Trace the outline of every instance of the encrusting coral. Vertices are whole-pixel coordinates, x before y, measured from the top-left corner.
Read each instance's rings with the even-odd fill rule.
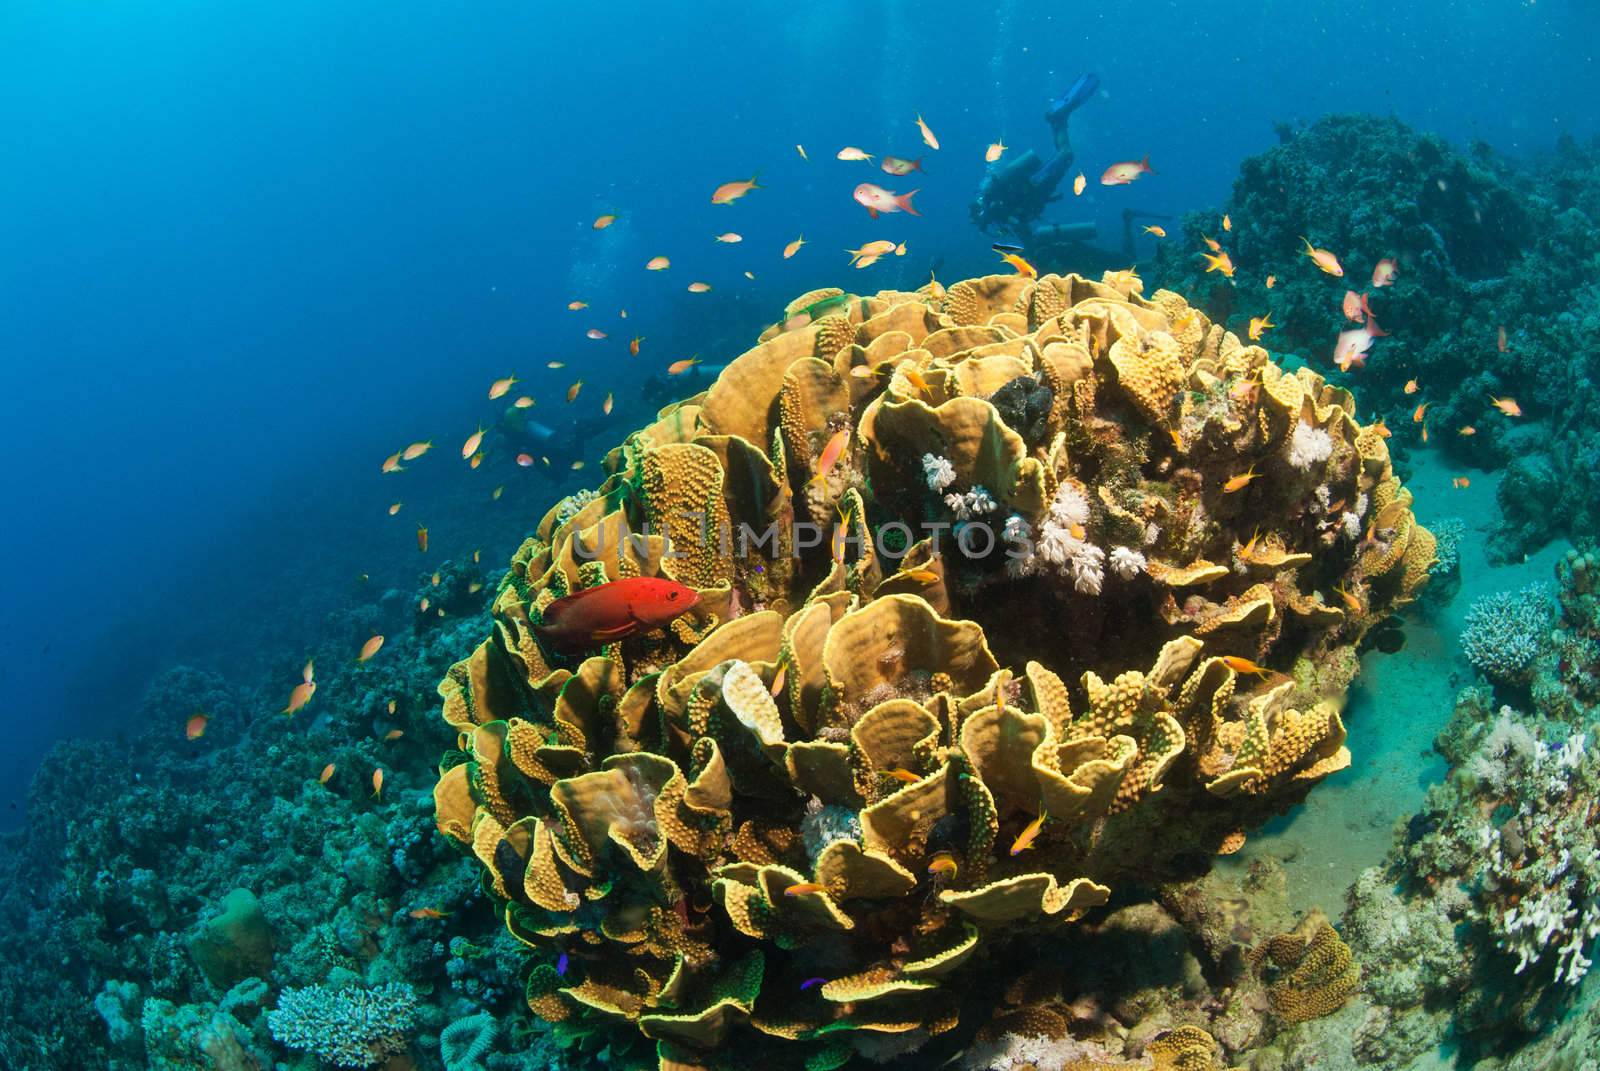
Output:
[[[964,1024],[963,987],[1007,935],[1070,923],[1109,898],[1114,884],[1191,871],[1350,760],[1340,710],[1364,632],[1413,597],[1433,562],[1434,538],[1415,521],[1380,434],[1356,421],[1353,399],[1304,368],[1292,375],[1164,290],[1145,299],[1139,279],[1126,271],[1095,282],[1072,276],[997,276],[863,297],[822,290],[804,296],[705,392],[670,407],[607,456],[605,480],[580,507],[557,506],[518,552],[493,605],[493,633],[440,684],[445,719],[459,736],[434,792],[439,828],[475,853],[512,933],[542,954],[527,987],[530,1005],[544,1019],[601,1018],[656,1040],[662,1067],[719,1067],[729,1056],[827,1069],[892,1040],[906,1051]],[[699,601],[670,624],[565,659],[542,647],[534,628],[554,598],[634,575],[668,577],[696,589]],[[840,431],[849,433],[837,465],[816,461]]]
[[[1325,1016],[1337,1010],[1359,986],[1361,975],[1351,956],[1351,951],[1321,912],[1313,911],[1292,931],[1271,937],[1256,949],[1252,958],[1258,973],[1273,974],[1268,990],[1268,997],[1274,1013],[1283,1021],[1291,1024]]]

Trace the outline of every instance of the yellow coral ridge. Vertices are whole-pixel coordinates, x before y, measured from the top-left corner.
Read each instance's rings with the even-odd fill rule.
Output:
[[[955,1028],[974,973],[991,966],[998,936],[1072,924],[1123,888],[1157,879],[1167,863],[1236,851],[1250,831],[1351,760],[1339,711],[1364,631],[1416,595],[1435,552],[1378,436],[1354,420],[1355,400],[1303,368],[1292,375],[1164,290],[1147,297],[1136,275],[997,276],[861,296],[823,289],[802,296],[701,395],[670,407],[608,454],[597,488],[552,506],[514,557],[482,642],[449,670],[439,689],[452,740],[435,792],[438,827],[473,853],[512,933],[541,955],[527,992],[536,1015],[607,1022],[657,1042],[662,1067],[713,1067],[727,1050],[754,1066],[780,1052],[816,1067],[840,1067],[859,1035],[932,1036]],[[536,627],[553,600],[612,579],[669,576],[697,590],[698,605],[669,624],[574,655],[546,648]],[[1273,1009],[1285,1020],[1321,1014],[1354,986],[1348,952],[1329,928],[1271,944]],[[1220,1067],[1209,1035],[1183,1026],[1149,1043],[1154,1067],[1182,1071]],[[1064,1038],[1067,1008],[1016,1001],[989,1024]],[[848,445],[821,480],[816,460],[841,431]],[[1327,602],[1334,588],[1360,593],[1359,613]],[[1332,443],[1326,456],[1294,446],[1309,433]]]

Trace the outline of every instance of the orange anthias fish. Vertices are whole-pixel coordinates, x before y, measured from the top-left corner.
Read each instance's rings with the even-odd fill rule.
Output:
[[[568,403],[574,402],[585,382],[580,379],[570,386],[566,394],[566,399]]]
[[[1333,589],[1350,610],[1358,613],[1363,611],[1363,605],[1359,597],[1341,585],[1335,585]]]
[[[629,342],[629,351],[631,356],[637,356],[640,350],[640,346],[643,340],[644,336],[637,336]]]
[[[1201,233],[1203,243],[1214,253],[1219,253],[1223,251],[1220,243],[1214,239]]]
[[[606,332],[597,328],[591,328],[586,331],[586,336],[593,340],[602,340],[608,337]]]
[[[430,440],[415,442],[407,446],[400,456],[402,460],[411,461],[421,457],[431,449],[434,443]]]
[[[871,161],[874,156],[857,147],[847,146],[839,151],[836,155],[836,159],[843,161]]]
[[[293,689],[286,708],[281,712],[286,715],[291,715],[297,712],[309,703],[315,692],[317,686],[313,680],[305,680]]]
[[[809,158],[803,144],[796,144],[795,149],[796,147],[797,152],[803,160],[809,160]]]
[[[824,482],[841,456],[851,437],[851,429],[845,428],[836,432],[827,442],[817,462],[815,473],[808,483]]]
[[[697,356],[673,362],[667,367],[667,375],[680,375],[694,365],[700,363],[700,359]]]
[[[605,229],[615,222],[618,217],[614,214],[604,214],[597,217],[591,225],[593,229],[598,230]]]
[[[1270,312],[1266,316],[1250,318],[1248,329],[1248,337],[1253,341],[1258,341],[1266,331],[1277,326],[1270,321]]]
[[[388,514],[392,516],[396,515],[403,506],[403,502],[398,501],[388,506]]]
[[[885,771],[887,775],[894,779],[907,784],[914,783],[922,779],[916,774],[901,767],[897,767]]]
[[[1431,402],[1425,402],[1418,405],[1414,411],[1413,416],[1414,423],[1422,423],[1425,417],[1425,413]]]
[[[1490,400],[1493,406],[1508,417],[1521,417],[1523,413],[1515,398],[1496,398],[1490,395]]]
[[[1236,673],[1245,674],[1254,674],[1264,678],[1268,675],[1269,671],[1259,665],[1250,659],[1239,656],[1227,655],[1220,658],[1221,662]]]
[[[612,412],[614,403],[613,394],[609,391],[603,400],[602,407],[603,414],[608,415]]]
[[[711,285],[702,281],[696,281],[688,284],[687,290],[692,293],[703,293],[708,292],[712,289]]]
[[[1392,285],[1398,273],[1395,260],[1391,258],[1383,258],[1375,265],[1372,275],[1371,283],[1374,288],[1379,288]]]
[[[1472,436],[1476,434],[1476,428],[1471,425],[1465,425],[1458,429],[1458,434],[1462,436]]]
[[[1231,278],[1234,274],[1235,268],[1229,254],[1225,251],[1215,255],[1199,254],[1207,263],[1206,272],[1219,271],[1226,277]]]
[[[1001,259],[1015,269],[1018,274],[1030,278],[1037,278],[1038,274],[1037,269],[1029,262],[1019,254],[999,246],[994,246],[995,251],[999,254]]]
[[[310,682],[314,680],[314,660],[308,660],[302,670],[302,678],[304,682]]]
[[[334,774],[336,770],[336,764],[330,762],[322,770],[318,778],[320,784],[326,784]]]
[[[534,626],[537,633],[553,646],[565,653],[576,653],[664,626],[697,604],[699,596],[692,588],[663,578],[647,577],[630,577],[604,583],[555,600],[546,607],[541,622]]]
[[[399,728],[388,730],[382,738],[384,742],[391,742],[399,739],[404,736],[404,731]]]
[[[1364,296],[1348,289],[1342,301],[1342,310],[1346,319],[1359,323],[1364,322],[1366,314],[1363,307]]]
[[[534,397],[523,395],[514,400],[513,407],[519,409],[524,409],[533,407],[536,403]]]
[[[205,713],[197,712],[186,721],[185,731],[187,740],[196,740],[204,735],[209,719]]]
[[[646,269],[654,271],[664,270],[670,266],[670,260],[665,256],[656,256],[647,261]]]
[[[715,241],[722,243],[738,243],[743,241],[742,236],[735,232],[730,231],[715,236]]]
[[[1222,489],[1226,493],[1233,493],[1242,489],[1259,476],[1253,465],[1246,472],[1232,477],[1225,482]]]
[[[408,912],[409,917],[418,920],[435,920],[444,918],[448,913],[444,912],[437,908],[427,907],[414,909]]]
[[[1336,256],[1331,252],[1325,249],[1313,247],[1306,237],[1302,235],[1302,240],[1305,244],[1304,255],[1310,257],[1319,269],[1325,273],[1338,277],[1342,277],[1344,272]]]
[[[940,145],[937,138],[920,115],[919,113],[916,118],[916,124],[919,129],[924,144],[936,151],[940,149]]]
[[[898,194],[871,183],[860,183],[853,192],[853,199],[867,209],[871,217],[875,218],[881,213],[892,213],[904,211],[912,215],[920,215],[912,205],[912,199],[919,190],[913,190],[903,195]]]
[[[851,257],[853,261],[859,261],[869,258],[874,260],[880,256],[890,252],[896,247],[892,241],[880,239],[866,243],[860,248],[846,251]]]
[[[1101,185],[1109,186],[1130,184],[1142,175],[1155,173],[1149,164],[1148,154],[1139,161],[1127,161],[1115,163],[1106,169],[1100,178]]]
[[[1386,421],[1380,418],[1370,425],[1372,429],[1380,438],[1387,439],[1393,435],[1386,425]]]
[[[880,169],[891,175],[902,177],[914,171],[921,170],[921,158],[908,160],[887,154],[880,163]]]
[[[826,886],[816,883],[807,882],[794,884],[787,887],[784,892],[784,896],[793,896],[808,895],[827,892]]]
[[[579,300],[574,300],[568,303],[567,308],[571,311],[578,311],[589,307],[587,302]]]
[[[481,427],[464,442],[461,452],[462,459],[469,459],[478,449],[487,430]]]
[[[374,798],[380,798],[384,780],[384,772],[382,768],[378,768],[373,771],[371,781],[374,790],[372,794]]]
[[[784,247],[783,254],[784,259],[792,258],[806,242],[802,235],[788,244]]]
[[[382,646],[385,638],[380,633],[368,639],[361,648],[357,658],[358,662],[363,663],[372,658]]]
[[[1419,388],[1419,384],[1417,379],[1413,378],[1406,382],[1403,389],[1405,394],[1409,395],[1416,393]]]
[[[1503,353],[1507,351],[1507,335],[1505,327],[1502,325],[1497,328],[1497,343],[1498,351]]]
[[[1020,832],[1010,848],[1010,854],[1014,856],[1032,848],[1038,836],[1047,817],[1046,813],[1042,812]]]
[[[1226,232],[1231,232],[1232,228],[1231,218],[1228,214],[1224,214],[1221,221],[1222,228]]]
[[[519,381],[513,376],[508,376],[493,382],[488,393],[488,399],[494,400],[504,396]]]
[[[1167,232],[1160,225],[1152,225],[1143,227],[1143,231],[1152,235],[1158,238],[1163,238],[1167,237]]]
[[[1074,196],[1081,196],[1086,188],[1087,184],[1087,179],[1085,174],[1081,172],[1075,177],[1073,184]]]
[[[1008,148],[1002,141],[998,141],[988,146],[985,153],[985,162],[992,163],[998,161],[1002,155]]]
[[[397,452],[385,459],[382,464],[381,471],[386,474],[404,471],[404,468],[400,465],[401,457],[401,453]]]
[[[417,531],[416,539],[419,552],[426,553],[429,541],[428,529],[424,526],[419,525]]]
[[[958,871],[958,864],[952,852],[942,851],[935,854],[927,867],[928,873],[942,875],[946,877],[953,878]]]
[[[786,678],[787,662],[780,659],[777,665],[769,690],[772,697],[776,698],[782,694]]]
[[[743,181],[728,182],[718,186],[712,194],[711,203],[720,205],[729,204],[741,198],[753,189],[760,189],[756,181],[757,176],[753,176],[751,180]]]
[[[1265,280],[1265,288],[1270,290],[1275,287],[1276,281],[1276,275],[1269,274]]]
[[[1452,487],[1458,489],[1465,489],[1471,486],[1469,477],[1452,477]]]

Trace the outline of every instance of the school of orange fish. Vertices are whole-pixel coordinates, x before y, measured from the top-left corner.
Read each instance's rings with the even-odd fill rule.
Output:
[[[1344,372],[1363,369],[1373,341],[1389,334],[1378,325],[1364,292],[1346,290],[1339,302],[1345,319],[1358,325],[1339,334],[1331,359]],[[920,188],[902,194],[865,181],[854,188],[851,196],[874,220],[882,214],[920,214],[912,203]],[[853,269],[867,269],[886,256],[905,256],[906,242],[878,239],[846,251]],[[1147,155],[1140,160],[1113,162],[1100,175],[1101,186],[1126,186],[1153,172]],[[382,460],[381,474],[400,474],[434,448],[433,440],[416,440]],[[290,717],[306,707],[317,691],[313,661],[307,661],[282,713]],[[1232,280],[1238,267],[1221,242],[1203,234],[1205,269]],[[713,205],[731,206],[762,187],[754,177],[717,184],[709,198]],[[1321,273],[1341,280],[1346,274],[1337,255],[1302,236],[1303,253]],[[848,447],[850,430],[841,430],[830,440],[817,461],[813,481],[824,480]],[[462,444],[460,457],[474,470],[484,462],[486,429],[480,425]],[[923,170],[922,159],[883,155],[878,165],[886,175],[902,178]],[[1016,246],[996,244],[993,248],[1017,273],[1036,278],[1039,273]],[[1399,273],[1395,259],[1385,256],[1372,269],[1371,288],[1391,286]],[[1012,856],[1031,848],[1048,816],[1042,813],[1018,835],[1010,849]],[[945,880],[954,877],[958,865],[951,853],[938,853],[928,865],[929,872]],[[1276,326],[1269,312],[1248,319],[1247,335],[1256,342]],[[510,374],[491,382],[486,395],[492,402],[506,397],[521,380]],[[203,737],[210,718],[198,711],[184,723],[187,740]],[[879,157],[853,145],[836,152],[837,161],[869,163]],[[1222,491],[1234,494],[1258,477],[1253,467],[1224,481]],[[1230,656],[1223,659],[1236,673],[1265,675],[1266,670],[1246,658]],[[365,641],[354,660],[363,664],[378,654],[385,639],[380,633]],[[1516,399],[1489,397],[1493,407],[1509,419],[1523,416]],[[940,141],[920,114],[914,120],[924,146],[940,152]],[[1422,443],[1428,442],[1427,401],[1420,402],[1412,414]],[[851,517],[842,512],[831,540],[839,557]],[[667,363],[666,375],[681,375],[700,362],[697,355]],[[987,145],[982,155],[989,165],[998,162],[1009,147],[998,139]],[[653,256],[642,265],[645,271],[663,272],[673,268],[670,256]],[[802,233],[782,248],[781,259],[792,259],[808,244]],[[738,246],[745,241],[739,232],[730,230],[711,236],[718,245]],[[609,211],[590,222],[594,232],[608,229],[623,217]],[[786,896],[801,896],[823,892],[821,885],[801,883],[786,888]],[[379,766],[369,776],[373,798],[381,797],[386,772]],[[525,452],[515,455],[515,464],[524,468],[551,461]],[[580,377],[565,390],[565,403],[575,404],[585,383]],[[926,569],[910,569],[904,575],[921,582],[935,582],[937,575]],[[416,546],[425,555],[429,548],[429,528],[417,525]],[[434,907],[410,911],[413,919],[439,919],[445,914]],[[1081,171],[1073,179],[1073,195],[1082,196],[1089,180]],[[637,334],[628,343],[629,356],[639,357],[645,337]],[[322,768],[318,781],[326,786],[338,769],[331,761]],[[515,409],[535,407],[535,397],[525,394],[511,401]],[[926,393],[927,385],[914,370],[904,373],[912,386]],[[697,280],[687,283],[688,293],[711,292],[710,284]],[[608,332],[593,326],[584,333],[589,340],[606,340]],[[590,309],[588,301],[575,298],[566,304],[569,312]],[[1142,230],[1159,240],[1168,237],[1164,228],[1151,224]],[[1504,326],[1497,328],[1497,347],[1504,353],[1508,344]],[[869,377],[885,374],[886,368],[859,368],[852,371]],[[918,780],[915,774],[896,768],[890,775],[909,782]],[[781,687],[787,667],[780,663],[773,685],[774,693]],[[1219,222],[1222,233],[1232,233],[1234,222],[1226,213]],[[385,743],[400,739],[404,732],[396,727],[382,735]],[[615,400],[608,392],[600,407],[609,416]],[[1259,385],[1248,382],[1233,389],[1247,396]],[[397,515],[405,504],[398,499],[386,508],[390,516]],[[1406,395],[1420,391],[1417,379],[1405,383]],[[1277,276],[1268,274],[1263,283],[1269,292],[1276,286]],[[1468,477],[1453,477],[1454,487],[1470,487]],[[811,160],[803,144],[793,146],[802,160]],[[545,367],[559,371],[566,363],[551,359]],[[1457,429],[1463,437],[1477,433],[1474,425]],[[506,486],[495,486],[490,499],[499,500]],[[423,596],[418,609],[426,614],[431,601]],[[1390,432],[1380,419],[1376,426],[1386,438]],[[386,709],[393,716],[397,705],[391,698]],[[442,577],[435,571],[431,584],[438,587]],[[942,289],[934,278],[930,286],[937,295]],[[620,320],[629,317],[625,307],[618,312]],[[582,460],[571,463],[574,470],[583,468]],[[1248,557],[1255,539],[1242,552]],[[1340,591],[1347,602],[1355,597]]]

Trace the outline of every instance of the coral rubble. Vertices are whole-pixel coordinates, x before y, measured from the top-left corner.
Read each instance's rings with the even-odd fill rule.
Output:
[[[1194,873],[1350,760],[1340,710],[1364,633],[1415,595],[1434,563],[1434,537],[1415,520],[1380,433],[1357,422],[1353,398],[1305,368],[1291,374],[1167,290],[1145,298],[1138,277],[1119,271],[1098,283],[1073,276],[993,276],[910,292],[805,294],[704,392],[669,407],[609,454],[599,488],[553,507],[518,553],[493,603],[491,633],[440,683],[444,719],[458,736],[434,791],[438,826],[474,854],[511,931],[535,953],[527,1000],[541,1018],[654,1041],[664,1068],[751,1065],[837,1067],[857,1054],[907,1052],[969,1033],[984,1021],[974,987],[1018,936],[1059,932],[1127,886]],[[661,575],[695,588],[699,601],[669,625],[565,658],[542,646],[536,628],[552,600],[617,578]],[[1307,985],[1342,993],[1349,967],[1319,935]],[[1180,1033],[1170,1066],[1201,1066],[1198,1039]],[[816,461],[842,431],[846,448],[829,469]]]

